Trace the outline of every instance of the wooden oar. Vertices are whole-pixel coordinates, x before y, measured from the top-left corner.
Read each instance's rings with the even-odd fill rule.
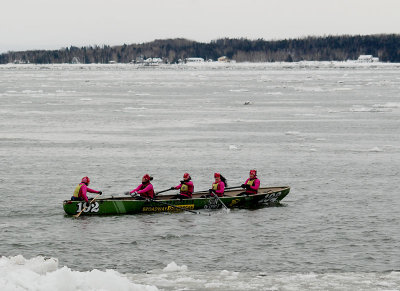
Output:
[[[87,209],[96,198],[102,194],[99,194],[93,198],[89,203],[89,205],[84,207],[78,214],[74,215],[72,215],[76,218],[78,218],[85,209]]]
[[[228,187],[224,189],[227,190],[241,188],[241,185],[238,186]]]
[[[168,188],[168,189],[160,191],[155,193],[155,196],[159,195],[158,194],[173,190],[176,190],[174,189]]]
[[[219,200],[219,201],[225,208],[227,212],[230,212],[230,210],[222,201],[219,197],[219,196],[212,192],[212,193],[214,196],[215,197]]]
[[[168,188],[168,189],[160,191],[155,193],[155,196],[159,195],[158,194],[173,190],[175,189]],[[133,197],[137,195],[135,195],[133,196],[132,195],[133,194],[125,193],[123,194],[126,195],[131,195],[132,197]]]
[[[224,188],[224,190],[228,190],[241,188],[241,186],[234,186],[232,187],[228,187]],[[195,193],[198,193],[208,192],[210,190],[204,190],[200,191]]]
[[[190,212],[194,214],[200,214],[200,212],[195,211],[187,209],[173,205],[163,202],[152,199],[150,201],[164,205],[170,206],[178,209]]]

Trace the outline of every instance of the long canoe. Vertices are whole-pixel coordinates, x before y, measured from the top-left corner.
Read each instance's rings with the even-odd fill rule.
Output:
[[[132,197],[122,197],[100,198],[87,205],[87,203],[82,201],[77,201],[65,200],[63,203],[63,208],[68,215],[74,215],[79,213],[83,210],[82,215],[103,215],[126,214],[148,213],[159,212],[174,212],[187,210],[190,211],[202,209],[215,209],[223,207],[221,201],[229,208],[255,208],[277,204],[290,192],[290,186],[283,186],[281,187],[268,187],[260,188],[257,194],[246,196],[237,196],[244,191],[241,189],[225,191],[224,196],[219,198],[211,197],[206,198],[202,197],[207,192],[194,192],[191,199],[174,199],[174,195],[159,195],[153,200],[138,200]]]

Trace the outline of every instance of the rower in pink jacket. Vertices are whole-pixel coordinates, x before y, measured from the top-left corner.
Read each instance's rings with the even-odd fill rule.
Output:
[[[258,193],[258,190],[260,186],[260,181],[257,177],[257,171],[255,170],[250,170],[249,174],[249,178],[245,181],[245,183],[241,185],[241,187],[246,189],[245,192],[241,193],[243,196],[243,194],[248,195],[253,195]]]
[[[83,177],[80,184],[75,188],[73,195],[71,198],[72,201],[83,201],[88,202],[87,192],[100,194],[101,196],[102,192],[103,191],[99,191],[88,188],[89,183],[90,185],[90,181],[89,177],[85,176],[87,177]]]
[[[135,194],[131,196],[134,196],[138,194],[141,195],[136,199],[153,199],[154,197],[154,191],[153,186],[150,182],[153,178],[154,177],[150,177],[149,174],[145,174],[142,179],[142,184],[141,184],[136,188],[134,190],[125,192],[126,195],[133,194]]]
[[[192,198],[192,194],[194,191],[194,185],[192,181],[191,180],[191,176],[188,174],[190,173],[184,173],[183,178],[180,185],[175,186],[171,187],[171,190],[176,190],[180,189],[180,193],[179,194],[175,196],[175,198],[184,199],[188,199]]]
[[[215,173],[214,175],[215,181],[212,185],[212,187],[213,188],[209,189],[209,193],[212,197],[214,193],[215,194],[219,197],[222,197],[224,194],[225,186],[227,186],[226,183],[226,179],[219,173]]]

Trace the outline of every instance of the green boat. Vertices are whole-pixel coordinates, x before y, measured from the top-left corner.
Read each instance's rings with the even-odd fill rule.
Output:
[[[237,196],[244,191],[242,189],[226,190],[223,197],[210,197],[206,198],[202,197],[208,192],[194,192],[191,199],[174,199],[174,195],[160,195],[152,200],[138,200],[133,197],[120,197],[100,198],[88,203],[81,201],[64,200],[63,204],[64,210],[69,215],[104,215],[127,214],[187,211],[195,213],[200,213],[195,210],[204,209],[217,209],[222,207],[233,208],[257,208],[279,204],[282,199],[289,193],[291,187],[285,186],[280,187],[268,187],[260,188],[257,194],[251,195]]]

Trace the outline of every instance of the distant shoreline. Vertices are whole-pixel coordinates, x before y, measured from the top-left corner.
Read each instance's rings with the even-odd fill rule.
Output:
[[[12,63],[4,64],[0,64],[0,70],[12,69],[13,68],[22,69],[26,68],[39,69],[65,68],[76,69],[107,68],[132,69],[158,70],[175,68],[192,70],[201,69],[206,69],[210,68],[215,69],[227,69],[231,68],[256,69],[293,69],[297,68],[322,69],[340,69],[363,68],[393,68],[400,69],[400,63],[386,63],[382,62],[370,63],[363,63],[355,61],[301,61],[299,62],[250,62],[232,63],[206,62],[199,64],[162,64],[154,66],[145,66],[141,64],[122,63],[104,64],[72,64],[68,63],[46,64],[16,64]]]
[[[309,37],[298,39],[290,39],[271,41],[266,41],[262,39],[254,40],[242,39],[219,39],[206,44],[185,39],[174,39],[156,40],[148,43],[113,46],[68,47],[57,50],[31,50],[16,52],[11,52],[0,54],[0,64],[14,63],[55,64],[65,63],[88,64],[128,63],[149,65],[172,64],[191,62],[204,62],[221,60],[225,62],[242,62],[261,63],[315,61],[341,61],[356,60],[361,56],[370,57],[372,61],[376,61],[392,63],[400,63],[400,34],[378,34],[380,35],[351,36],[347,35],[339,36]]]

